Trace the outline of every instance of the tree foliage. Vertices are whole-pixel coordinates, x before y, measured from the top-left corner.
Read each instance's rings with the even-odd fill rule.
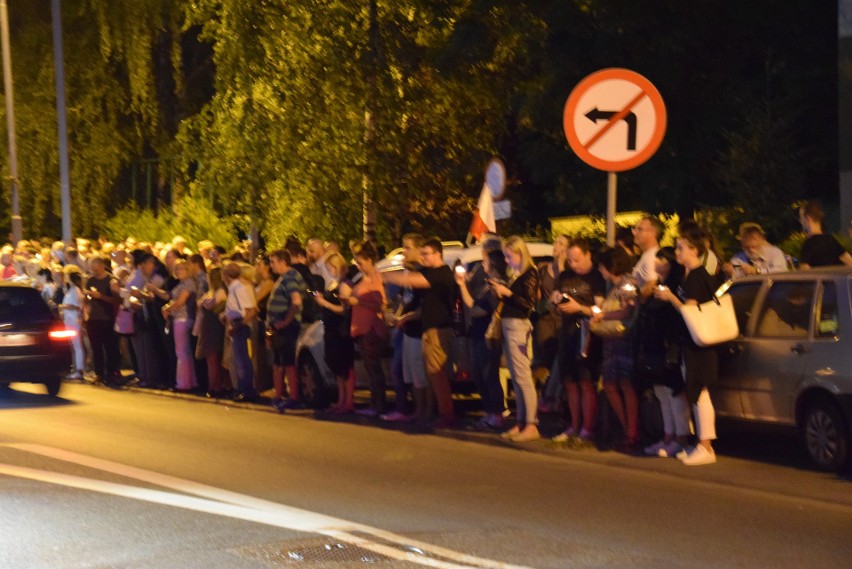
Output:
[[[129,180],[130,165],[141,159],[174,159],[180,174],[173,180],[158,179],[158,216],[176,215],[182,199],[209,205],[216,216],[242,218],[241,231],[255,224],[273,246],[289,235],[317,235],[342,241],[360,236],[365,193],[378,211],[378,240],[389,243],[408,230],[462,238],[482,184],[482,167],[493,154],[504,158],[515,217],[501,228],[506,231],[534,231],[554,216],[605,212],[605,175],[581,163],[567,148],[560,118],[567,94],[585,75],[605,67],[628,67],[645,75],[660,88],[669,112],[669,130],[661,149],[647,164],[619,176],[620,208],[689,214],[698,207],[725,206],[747,218],[756,218],[779,236],[789,229],[786,209],[793,200],[836,195],[836,122],[834,5],[801,1],[743,3],[606,0],[362,0],[147,0],[143,2],[63,1],[74,232],[89,235],[104,229],[110,216],[132,201]],[[22,204],[28,234],[58,234],[59,206],[50,14],[46,0],[11,5]],[[0,212],[8,220],[8,199],[3,196]]]

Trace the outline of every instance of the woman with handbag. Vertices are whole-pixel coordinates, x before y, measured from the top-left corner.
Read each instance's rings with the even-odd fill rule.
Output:
[[[485,335],[499,303],[498,299],[487,282],[480,280],[481,286],[471,294],[470,290],[474,281],[468,282],[467,273],[455,271],[455,277],[463,301],[470,311],[471,323],[468,333],[471,362],[478,364],[471,367],[471,372],[480,394],[485,415],[477,424],[478,428],[485,430],[501,430],[503,426],[503,412],[505,408],[505,397],[499,375],[501,352],[500,347],[492,348],[486,340]],[[502,250],[496,250],[483,256],[482,268],[487,279],[500,280],[505,279],[507,265]]]
[[[715,412],[707,387],[714,384],[718,377],[718,358],[714,347],[700,347],[695,343],[684,325],[681,331],[681,340],[686,396],[693,409],[697,434],[699,441],[694,448],[676,455],[686,465],[702,465],[716,463],[716,456],[711,443],[716,438],[715,425]],[[666,287],[658,287],[654,294],[656,298],[669,302],[680,312],[684,306],[701,304],[712,300],[718,283],[714,277],[709,274],[702,261],[707,251],[707,234],[698,224],[685,226],[677,240],[676,259],[685,269],[683,282],[676,292]]]
[[[500,435],[515,442],[530,442],[540,438],[537,423],[537,395],[532,373],[529,352],[529,342],[532,331],[530,316],[536,305],[538,298],[539,275],[528,249],[521,237],[513,236],[506,241],[503,251],[509,270],[511,280],[508,285],[493,279],[488,279],[493,291],[503,304],[501,315],[503,335],[503,350],[515,389],[517,421],[516,426]]]
[[[603,359],[602,374],[604,390],[608,400],[624,431],[624,439],[619,450],[631,455],[639,450],[639,408],[636,390],[633,384],[634,360],[630,329],[637,307],[637,282],[631,273],[633,265],[631,258],[622,247],[604,251],[599,260],[598,267],[603,277],[613,285],[600,310],[594,312],[591,323],[591,331],[602,338]]]
[[[353,247],[354,259],[363,276],[344,298],[352,308],[351,315],[350,333],[362,356],[369,379],[371,403],[369,408],[359,409],[356,413],[369,417],[376,417],[385,412],[386,398],[386,382],[381,361],[388,344],[388,331],[383,315],[386,304],[386,298],[382,277],[375,265],[378,259],[378,254],[374,245],[369,240]]]

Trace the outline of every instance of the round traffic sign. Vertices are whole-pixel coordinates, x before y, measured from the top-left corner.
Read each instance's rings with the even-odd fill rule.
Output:
[[[565,105],[563,116],[564,129],[569,144],[579,158],[594,168],[610,172],[621,172],[637,167],[649,159],[659,147],[665,134],[667,121],[666,110],[661,95],[651,82],[641,75],[627,69],[611,68],[596,72],[583,79],[572,91]]]

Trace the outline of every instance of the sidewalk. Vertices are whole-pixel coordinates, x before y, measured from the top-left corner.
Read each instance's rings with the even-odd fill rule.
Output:
[[[458,420],[456,427],[449,429],[435,429],[410,423],[393,423],[354,414],[336,415],[310,409],[288,411],[283,415],[309,420],[325,421],[398,431],[410,435],[435,436],[473,444],[487,445],[511,451],[519,451],[572,463],[602,468],[623,470],[658,477],[669,477],[708,485],[709,490],[715,487],[767,494],[779,499],[788,499],[852,509],[852,479],[849,474],[839,475],[818,472],[810,469],[806,461],[797,464],[798,454],[783,438],[769,438],[769,443],[785,450],[771,460],[757,461],[736,444],[743,439],[736,433],[726,433],[720,428],[720,439],[717,444],[718,463],[700,467],[687,467],[675,459],[627,455],[571,440],[567,442],[555,442],[548,439],[565,429],[565,421],[559,413],[542,414],[539,427],[543,438],[535,442],[515,443],[499,437],[499,433],[478,431],[475,426],[479,418],[477,398],[460,398],[455,400]],[[131,386],[123,389],[128,391],[261,412],[278,414],[268,396],[261,395],[255,403],[234,402],[229,399],[211,399],[204,396]],[[369,401],[369,392],[360,389],[356,394],[356,403],[364,407]]]

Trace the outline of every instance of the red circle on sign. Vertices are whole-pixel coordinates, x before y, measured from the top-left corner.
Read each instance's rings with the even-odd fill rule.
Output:
[[[629,170],[646,162],[657,150],[661,144],[665,134],[667,122],[666,110],[661,95],[651,82],[640,74],[626,69],[612,68],[598,71],[586,77],[576,86],[567,99],[563,114],[563,126],[569,145],[581,160],[593,167],[608,172],[619,172]],[[650,100],[654,113],[654,129],[650,137],[634,155],[622,160],[609,160],[596,155],[589,148],[600,138],[606,135],[609,130],[629,113],[632,107],[646,97]],[[641,92],[633,100],[625,100],[619,109],[613,111],[609,121],[602,126],[592,138],[584,142],[579,139],[575,125],[577,107],[582,98],[589,90],[603,82],[612,80],[619,80],[628,82],[638,87]]]

